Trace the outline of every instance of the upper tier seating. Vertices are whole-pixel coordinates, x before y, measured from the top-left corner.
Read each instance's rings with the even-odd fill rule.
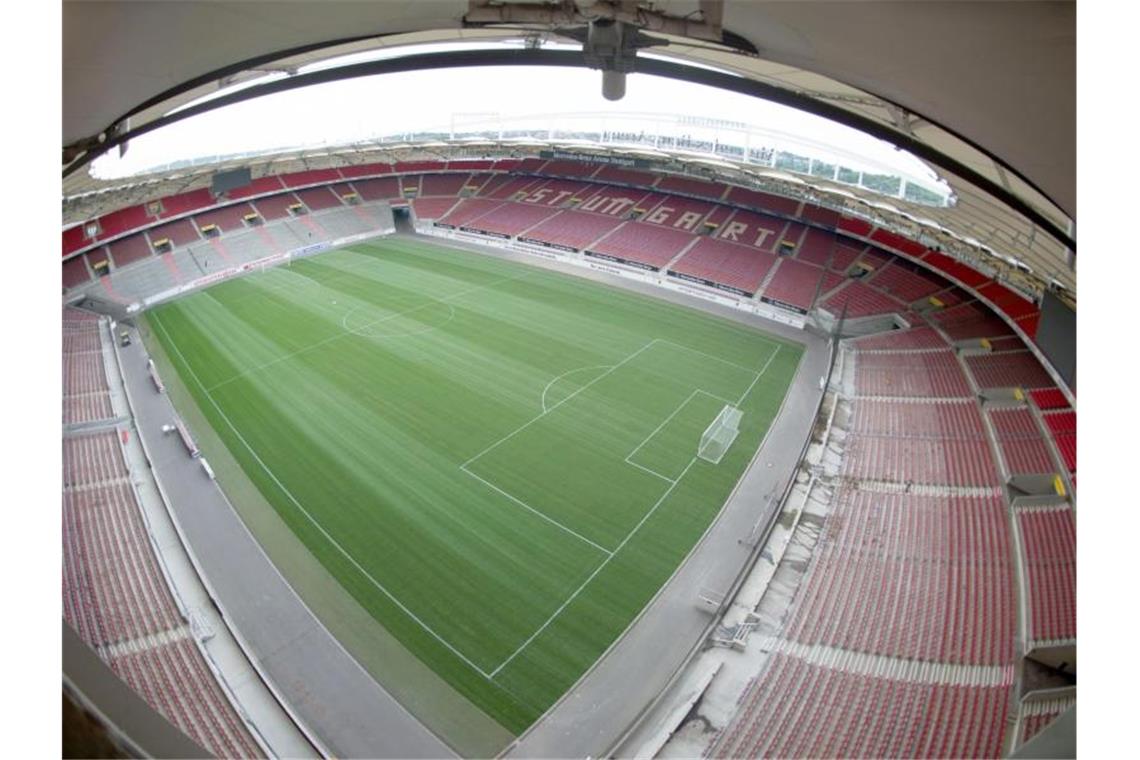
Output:
[[[984,389],[1010,387],[1019,387],[1028,389],[1055,387],[1055,383],[1034,355],[1028,351],[986,354],[966,357],[966,361],[978,387]]]
[[[895,259],[888,265],[880,269],[870,282],[872,286],[896,298],[903,303],[911,303],[934,294],[946,286],[945,281],[920,267],[905,262],[901,259]]]
[[[716,183],[685,177],[673,175],[664,175],[656,184],[656,189],[669,193],[678,193],[716,200],[721,199],[725,194],[726,186]]]
[[[777,260],[775,256],[750,247],[707,237],[703,237],[671,267],[672,271],[721,284],[751,294],[755,293],[769,271]]]
[[[139,233],[116,240],[108,246],[116,268],[124,267],[132,263],[148,257],[153,253],[145,234]]]
[[[656,176],[647,172],[608,165],[603,165],[593,177],[594,181],[605,182],[611,182],[623,185],[629,185],[639,187],[651,187],[657,180]]]
[[[900,312],[904,310],[904,306],[891,298],[859,281],[851,281],[830,296],[823,302],[822,307],[832,314],[837,316],[845,314],[847,318],[855,318]]]
[[[178,247],[199,241],[200,237],[197,229],[189,218],[185,218],[149,229],[147,233],[152,245],[163,239],[168,239],[172,247]]]
[[[257,199],[254,203],[255,208],[265,221],[270,221],[290,216],[289,208],[300,202],[293,193],[283,193],[276,195]]]
[[[398,177],[383,177],[374,179],[355,180],[351,183],[361,198],[366,201],[389,200],[400,199],[402,195]]]
[[[541,173],[549,175],[567,177],[588,177],[595,173],[599,167],[598,165],[584,162],[569,160],[550,160],[541,169]]]
[[[638,262],[657,270],[663,267],[694,240],[694,236],[687,232],[666,227],[638,222],[628,222],[592,246],[590,252],[601,254],[628,262]]]
[[[278,176],[267,176],[265,177],[253,179],[249,185],[243,187],[230,190],[225,193],[226,197],[232,200],[243,199],[261,195],[276,193],[285,188]]]
[[[170,218],[213,206],[217,201],[207,187],[191,191],[161,198],[162,211],[161,218]]]
[[[254,213],[253,207],[247,203],[238,203],[197,214],[194,219],[199,229],[203,229],[209,225],[214,225],[224,232],[229,232],[242,229],[246,226],[243,220],[247,215]]]
[[[601,186],[572,180],[553,179],[528,188],[526,195],[519,199],[524,203],[554,207],[563,207],[572,208],[575,201],[580,203],[594,194]]]
[[[829,267],[830,269],[840,272],[846,272],[855,261],[860,258],[867,248],[864,244],[837,237],[836,244]]]
[[[326,187],[316,187],[296,191],[296,195],[311,211],[315,211],[342,206],[340,200],[331,190]]]
[[[777,196],[767,193],[734,186],[730,186],[725,199],[732,204],[761,211],[772,212],[788,217],[795,217],[800,206],[799,200]]]
[[[422,177],[420,197],[445,196],[457,196],[464,188],[470,179],[470,175],[463,173],[453,174],[427,174]]]
[[[642,217],[640,221],[689,231],[696,233],[703,231],[702,221],[715,209],[713,204],[706,202],[678,196],[672,196],[665,199]]]

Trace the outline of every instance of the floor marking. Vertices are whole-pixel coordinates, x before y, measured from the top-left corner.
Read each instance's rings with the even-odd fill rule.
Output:
[[[559,375],[550,381],[543,390],[541,400],[541,405],[544,413],[547,411],[546,402],[546,396],[549,389],[559,380],[569,375],[582,371],[593,369],[599,369],[611,367],[614,365],[593,365],[589,366],[584,366],[569,370]]]
[[[178,347],[172,340],[158,316],[154,314],[155,323],[165,336],[179,358],[218,413],[257,462],[278,487],[325,538],[365,577],[379,590],[428,633],[464,662],[489,680],[493,677],[477,665],[423,621],[380,583],[347,552],[300,503],[269,468],[233,424],[209,392],[202,384],[196,373]]]
[[[600,545],[529,505],[470,470],[465,466],[460,466],[461,470],[490,488],[546,521],[586,543],[594,547],[608,556],[612,556],[612,551]]]
[[[776,348],[770,356],[762,368],[748,387],[742,394],[736,404],[736,406],[739,406],[751,391],[760,377],[765,373],[782,346],[777,344]]]
[[[638,463],[631,460],[628,457],[624,460],[629,464],[670,483],[676,482],[675,480],[653,470]]]
[[[677,479],[671,483],[669,487],[613,551],[590,575],[555,611],[548,619],[505,660],[489,673],[492,679],[550,625],[581,592],[606,566],[615,554],[619,552],[655,511],[681,480],[697,459],[693,457]]]
[[[751,374],[756,374],[757,370],[750,368],[744,366],[718,356],[678,343],[665,339],[658,339],[662,342],[695,353],[702,355],[708,358],[713,359]],[[779,344],[776,345],[778,351]]]
[[[603,373],[565,398],[490,445],[480,452],[462,463],[461,468],[467,466],[506,441],[587,389],[622,366],[627,363],[659,341],[659,339],[654,338]]]
[[[223,386],[254,373],[349,335],[361,335],[351,330],[343,330],[334,335],[272,360],[239,373],[204,390],[209,393]],[[504,282],[520,279],[532,273],[526,272],[522,274],[504,278],[459,292],[445,298],[435,299],[419,305],[364,324],[355,329],[360,330],[400,317],[438,303],[445,303],[468,294],[493,287]]]
[[[341,321],[342,325],[347,331],[362,337],[377,339],[383,339],[409,337],[441,329],[451,322],[456,316],[455,308],[449,303],[441,301],[435,303],[443,303],[447,308],[449,312],[447,319],[439,325],[429,325],[413,331],[387,334],[375,334],[363,331],[370,325],[359,327],[350,327],[347,322],[349,316],[363,308],[370,306],[370,304],[359,304],[344,314]]]

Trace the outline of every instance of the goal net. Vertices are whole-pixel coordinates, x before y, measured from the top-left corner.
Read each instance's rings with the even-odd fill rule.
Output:
[[[726,405],[710,425],[706,428],[701,437],[697,457],[714,464],[719,463],[739,433],[739,423],[743,414],[741,410],[730,405]]]

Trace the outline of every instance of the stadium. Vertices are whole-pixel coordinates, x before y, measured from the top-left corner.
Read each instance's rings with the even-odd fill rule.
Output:
[[[1061,757],[1076,755],[1076,316],[1075,3],[757,3],[732,0],[507,2],[442,0],[411,3],[63,3],[62,358],[62,593],[65,756],[260,757]]]

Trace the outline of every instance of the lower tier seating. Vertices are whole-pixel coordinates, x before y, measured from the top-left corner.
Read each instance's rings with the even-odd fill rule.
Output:
[[[728,286],[749,294],[755,293],[776,261],[776,257],[751,247],[702,236],[671,268],[675,272]]]
[[[995,685],[973,685],[923,682],[849,672],[780,653],[771,655],[765,670],[744,695],[737,715],[717,740],[709,755],[716,758],[859,757],[997,757],[1001,755],[1013,673]]]
[[[967,664],[1004,664],[1012,661],[1016,623],[1013,564],[1009,551],[1009,530],[1001,497],[925,496],[903,493],[888,494],[843,488],[834,502],[834,511],[827,517],[805,583],[801,586],[783,635],[800,642],[906,659]]]
[[[656,269],[662,268],[695,239],[691,233],[666,227],[638,222],[630,222],[621,226],[591,247],[590,251],[625,261],[638,262]]]

